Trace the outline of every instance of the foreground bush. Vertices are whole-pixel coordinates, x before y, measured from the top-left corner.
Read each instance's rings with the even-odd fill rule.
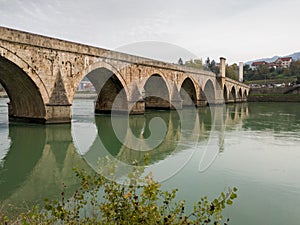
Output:
[[[81,186],[79,190],[74,193],[71,199],[66,200],[64,191],[61,195],[61,201],[55,201],[45,200],[45,208],[41,209],[37,206],[33,207],[25,213],[23,213],[14,218],[10,218],[0,213],[0,224],[63,224],[222,224],[226,225],[229,219],[223,220],[222,216],[222,212],[226,205],[232,205],[232,200],[237,197],[236,192],[236,188],[230,189],[212,201],[208,201],[207,197],[201,198],[198,202],[194,204],[193,212],[187,213],[184,201],[177,201],[176,198],[177,189],[170,191],[162,191],[159,183],[155,181],[150,174],[143,178],[136,178],[139,172],[134,172],[128,177],[132,177],[127,181],[126,185],[115,182],[97,174],[91,176],[82,170],[75,170],[76,175],[81,179]]]

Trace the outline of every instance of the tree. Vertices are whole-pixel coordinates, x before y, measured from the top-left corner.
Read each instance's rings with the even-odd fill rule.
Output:
[[[289,68],[278,67],[276,68],[272,66],[266,65],[261,65],[257,67],[258,68],[252,70],[249,65],[245,65],[244,68],[244,77],[246,81],[253,80],[260,80],[275,79],[287,77],[289,76],[296,77],[300,75],[300,60],[296,61],[293,61],[290,66]]]
[[[251,80],[265,80],[270,77],[270,70],[268,66],[266,65],[261,65],[256,68],[258,69],[253,70],[251,74],[252,76],[251,75]]]
[[[236,63],[231,65],[230,66],[226,65],[226,77],[228,77],[235,80],[238,80],[238,72],[239,68]]]
[[[244,72],[251,70],[253,69],[251,69],[249,64],[244,64],[243,68]]]
[[[266,65],[260,65],[257,70],[260,74],[260,75],[265,76],[269,73],[269,67]]]
[[[293,76],[300,76],[300,60],[296,60],[298,61],[293,61],[290,66],[290,75]]]
[[[211,69],[211,67],[210,58],[208,56],[205,62],[207,68]]]
[[[212,60],[210,64],[210,67],[209,67],[212,72],[216,74],[218,74],[220,71],[219,65],[218,67],[215,61],[216,60]]]
[[[179,58],[178,63],[178,65],[183,65],[183,61],[182,58]]]
[[[216,66],[216,64],[215,60],[212,60],[210,64],[210,68],[212,68]]]
[[[157,224],[215,224],[220,225],[224,221],[224,225],[230,220],[223,221],[222,211],[227,206],[232,204],[234,199],[237,198],[237,188],[230,188],[218,197],[211,201],[205,196],[195,203],[192,212],[186,212],[186,202],[176,200],[177,189],[170,191],[161,190],[161,184],[153,180],[151,173],[143,178],[141,177],[142,171],[139,167],[129,173],[127,182],[123,184],[108,179],[98,174],[88,174],[83,170],[75,170],[76,176],[81,179],[81,186],[79,190],[75,192],[71,201],[65,199],[65,193],[62,192],[60,201],[51,201],[46,198],[45,210],[41,211],[36,205],[29,211],[11,219],[4,215],[0,211],[0,224],[7,224],[75,224],[131,224],[135,225],[142,224],[146,225]],[[115,171],[114,164],[111,162],[109,170],[111,172]]]
[[[186,61],[184,65],[188,67],[190,67],[198,69],[203,69],[203,66],[202,59],[192,59],[188,61]]]
[[[252,70],[249,64],[244,64],[243,70],[244,72],[244,80],[246,81],[253,80],[254,71]]]

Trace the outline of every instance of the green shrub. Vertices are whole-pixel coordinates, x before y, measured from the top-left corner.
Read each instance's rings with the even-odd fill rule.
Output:
[[[223,220],[222,216],[222,212],[226,205],[231,205],[233,200],[237,197],[236,192],[236,188],[229,188],[227,192],[222,194],[217,198],[210,202],[206,197],[201,198],[195,205],[192,212],[187,212],[185,201],[180,201],[176,200],[177,189],[170,191],[163,191],[160,184],[154,180],[151,174],[141,178],[141,171],[135,170],[130,174],[128,180],[122,184],[98,174],[91,175],[82,170],[75,169],[76,176],[80,177],[81,183],[80,188],[73,195],[71,199],[65,199],[65,193],[62,191],[60,201],[51,201],[46,198],[44,210],[36,206],[12,219],[4,215],[0,215],[0,224],[25,224],[23,225],[45,224],[145,224],[227,224],[230,219]]]

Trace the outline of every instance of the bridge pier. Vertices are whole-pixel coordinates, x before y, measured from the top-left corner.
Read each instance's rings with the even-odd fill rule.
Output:
[[[47,104],[46,107],[46,113],[45,124],[56,124],[67,123],[71,123],[71,104],[63,105],[55,105]]]
[[[8,103],[8,113],[9,121],[12,122],[30,123],[51,124],[56,124],[71,123],[71,104],[65,105],[52,105],[48,104],[44,107],[46,107],[46,115],[43,117],[34,113],[30,115],[21,114],[18,112],[14,111],[14,110],[11,103]]]
[[[97,101],[95,105],[95,113],[98,114],[112,114],[110,113],[117,114],[126,114],[129,112],[130,115],[140,115],[145,113],[145,102],[142,98],[141,100],[135,101],[129,101],[127,102],[127,106],[126,108],[125,104],[121,107],[112,106],[112,104],[101,104]]]
[[[235,100],[233,99],[228,99],[226,103],[230,104],[231,103],[235,103]]]
[[[174,110],[172,109],[175,109],[176,110],[184,108],[183,107],[183,101],[181,100],[173,100],[172,102],[171,100],[170,109]]]
[[[243,98],[236,98],[235,102],[238,103],[244,102],[242,100],[242,99]]]
[[[197,100],[196,103],[196,107],[203,107],[207,106],[207,101],[205,100]]]
[[[130,111],[129,115],[139,115],[144,114],[145,110],[145,102],[142,98],[141,100],[135,101],[129,101],[128,103],[128,107]]]

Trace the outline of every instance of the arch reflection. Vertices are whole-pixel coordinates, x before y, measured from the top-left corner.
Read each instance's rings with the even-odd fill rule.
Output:
[[[187,108],[179,111],[147,111],[145,115],[131,116],[130,117],[122,116],[113,117],[101,115],[95,117],[95,124],[88,129],[83,133],[89,133],[91,138],[85,141],[91,142],[88,149],[80,150],[88,163],[97,172],[99,168],[99,160],[108,157],[122,163],[119,176],[126,176],[126,170],[123,166],[131,166],[133,161],[140,166],[144,166],[145,158],[149,158],[149,166],[153,168],[160,163],[165,163],[180,154],[184,154],[185,151],[189,151],[192,157],[194,151],[202,152],[201,167],[206,168],[213,163],[218,154],[225,151],[224,143],[226,130],[230,130],[236,124],[242,124],[242,121],[248,112],[246,104],[233,105],[214,106],[210,107],[194,109]],[[144,151],[143,146],[147,149],[147,138],[151,137],[151,132],[149,128],[151,121],[156,118],[160,118],[167,128],[164,136],[158,146],[150,150]],[[113,127],[112,118],[117,126]],[[188,157],[182,160],[182,161],[191,159]],[[131,139],[133,134],[136,139]],[[135,146],[134,149],[127,146]],[[122,134],[117,137],[116,133]],[[88,144],[84,144],[81,146],[88,146]],[[90,129],[95,131],[87,131]]]
[[[108,157],[117,162],[119,171],[115,172],[116,177],[126,176],[133,163],[139,166],[145,166],[145,158],[147,158],[149,170],[153,171],[155,167],[159,167],[160,165],[172,160],[173,156],[182,151],[191,149],[196,147],[198,134],[199,132],[199,124],[197,110],[189,108],[184,110],[177,111],[161,110],[148,110],[145,115],[133,116],[128,117],[124,116],[111,117],[109,116],[95,116],[95,122],[96,136],[91,143],[92,143],[88,150],[80,150],[85,153],[83,156],[89,164],[95,171],[99,171],[99,159],[104,159]],[[162,127],[160,123],[163,123],[166,128],[165,134],[161,137],[158,136],[159,130]],[[190,159],[191,154],[182,158],[182,165],[175,165],[178,167],[182,166]],[[153,142],[157,142],[158,137],[160,142],[155,148],[147,148],[152,146]],[[100,163],[100,168],[105,168],[105,162]],[[159,121],[159,123],[153,123],[154,120]],[[117,127],[112,125],[117,123]],[[93,130],[89,133],[95,133]],[[87,146],[85,143],[81,146]],[[116,133],[121,134],[117,136]],[[165,168],[160,169],[165,170]]]
[[[9,203],[16,205],[22,205],[24,201],[28,206],[35,204],[44,202],[45,197],[53,198],[58,198],[63,188],[63,183],[68,188],[65,190],[71,194],[80,183],[76,178],[73,171],[73,166],[79,166],[84,168],[89,171],[90,169],[85,162],[77,152],[73,144],[70,125],[59,125],[51,126],[34,125],[30,126],[26,125],[17,125],[9,124],[9,133],[10,145],[6,156],[3,161],[3,166],[0,170],[0,201],[5,205]]]
[[[89,171],[98,167],[98,158],[111,155],[123,163],[129,165],[134,161],[143,166],[145,156],[149,155],[149,167],[156,169],[158,176],[175,165],[180,169],[183,164],[195,156],[194,151],[201,152],[204,161],[203,168],[210,165],[218,154],[226,151],[226,133],[237,126],[239,127],[246,126],[251,112],[248,108],[248,104],[237,104],[224,107],[216,107],[194,109],[188,108],[177,111],[147,111],[145,115],[131,116],[126,120],[121,116],[117,116],[119,127],[123,133],[122,142],[115,137],[110,116],[95,116],[95,124],[91,121],[78,119],[72,126],[77,132],[83,131],[79,134],[87,142],[84,149],[76,149],[74,143],[78,141],[71,132],[71,125],[35,126],[9,124],[7,132],[8,148],[6,156],[3,160],[0,170],[0,200],[5,204],[11,202],[17,204],[25,201],[28,205],[43,201],[44,197],[57,198],[62,189],[62,183],[66,184],[69,190],[74,190],[78,183],[71,168],[78,165]],[[167,128],[165,135],[160,144],[154,149],[150,151],[137,151],[129,148],[124,144],[131,133],[142,140],[142,144],[147,144],[146,140],[151,136],[150,121],[158,116]],[[123,170],[121,175],[127,175],[127,171]],[[96,133],[90,132],[92,128]]]

